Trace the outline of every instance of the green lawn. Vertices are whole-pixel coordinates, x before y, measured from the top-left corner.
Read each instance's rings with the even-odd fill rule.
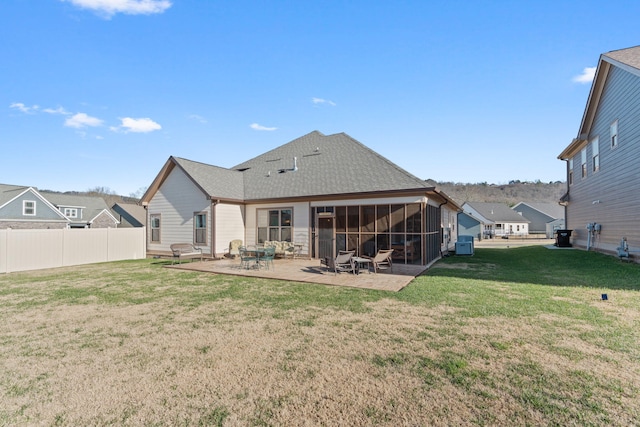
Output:
[[[640,266],[599,254],[575,250],[551,250],[538,246],[507,249],[477,249],[474,256],[445,258],[399,293],[352,289],[170,270],[157,260],[110,263],[0,276],[0,425],[563,425],[638,425],[640,410]]]

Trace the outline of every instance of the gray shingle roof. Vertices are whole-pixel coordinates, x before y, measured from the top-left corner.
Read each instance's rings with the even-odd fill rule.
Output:
[[[612,59],[640,70],[640,46],[639,46],[629,48],[617,50],[605,53],[603,56],[608,57]]]
[[[414,176],[349,136],[343,133],[328,135],[315,131],[231,168],[244,174],[244,195],[246,200],[324,195],[331,195],[398,190],[427,189],[432,188],[428,183]],[[297,170],[293,171],[295,157]]]
[[[556,203],[534,202],[520,202],[527,205],[555,219],[564,218],[564,207]]]
[[[506,204],[500,203],[476,202],[467,202],[466,204],[473,208],[485,218],[495,222],[523,222],[528,223],[531,222],[510,208]]]
[[[173,157],[176,162],[203,190],[207,194],[214,197],[228,199],[243,200],[244,196],[244,178],[242,173],[237,171],[193,161],[181,158]]]
[[[87,222],[92,220],[104,210],[110,212],[109,208],[103,198],[96,196],[89,196],[70,194],[48,192],[44,191],[39,193],[52,204],[58,208],[62,206],[65,207],[79,207],[83,209],[82,219],[78,218],[79,219],[71,218],[72,222]]]
[[[18,186],[12,185],[0,184],[0,206],[1,206],[8,202],[20,194],[24,191],[30,187],[23,186]]]

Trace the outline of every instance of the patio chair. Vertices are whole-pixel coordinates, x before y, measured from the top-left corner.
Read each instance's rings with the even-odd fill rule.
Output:
[[[273,269],[274,267],[275,247],[269,246],[264,248],[264,252],[263,253],[258,260],[259,265],[264,267],[268,270],[270,265]]]
[[[229,253],[228,251],[229,256],[234,258],[240,255],[239,248],[243,246],[243,242],[239,239],[235,239],[235,240],[230,241],[229,246]]]
[[[257,265],[258,259],[254,251],[247,250],[247,248],[242,245],[239,249],[239,253],[241,262],[241,266],[246,269],[252,268]]]
[[[372,259],[371,257],[371,263],[373,267],[375,274],[380,270],[388,270],[392,271],[392,259],[391,257],[394,249],[380,249]]]
[[[334,275],[337,275],[338,272],[347,271],[351,271],[354,275],[356,272],[356,267],[353,258],[355,251],[340,251],[334,260],[333,265],[334,271]]]

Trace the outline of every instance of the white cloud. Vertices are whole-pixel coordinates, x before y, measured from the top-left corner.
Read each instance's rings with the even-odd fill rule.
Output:
[[[172,5],[171,1],[167,0],[61,0],[69,2],[80,8],[91,10],[109,18],[118,13],[131,14],[129,15],[162,13]]]
[[[311,101],[315,104],[326,104],[332,106],[336,106],[336,103],[332,102],[334,101],[327,100],[320,98],[313,97]]]
[[[574,82],[583,84],[587,84],[592,82],[595,76],[596,68],[598,67],[586,67],[580,75],[576,76],[572,79]]]
[[[50,108],[46,108],[41,111],[51,114],[70,115],[71,113],[67,111],[62,107],[59,107],[55,109]]]
[[[146,133],[162,129],[161,125],[155,122],[149,118],[131,118],[127,117],[125,118],[121,118],[121,127],[112,127],[111,130],[116,131],[123,129],[125,132]]]
[[[254,123],[249,126],[252,128],[252,129],[260,131],[273,131],[277,130],[277,127],[267,127],[257,124],[259,123]]]
[[[24,103],[11,103],[9,107],[20,111],[27,114],[31,114],[38,110],[39,106],[38,105],[34,105],[30,107],[25,105]]]
[[[103,120],[93,117],[89,116],[84,113],[78,113],[70,117],[65,120],[65,126],[79,129],[87,127],[95,127],[103,125]]]

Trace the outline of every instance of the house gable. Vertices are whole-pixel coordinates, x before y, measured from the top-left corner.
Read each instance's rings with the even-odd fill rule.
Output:
[[[28,221],[35,222],[46,221],[67,222],[67,218],[40,193],[32,187],[23,187],[4,185],[0,185],[0,220],[9,221]],[[24,215],[24,202],[30,202],[34,203],[34,215]]]

